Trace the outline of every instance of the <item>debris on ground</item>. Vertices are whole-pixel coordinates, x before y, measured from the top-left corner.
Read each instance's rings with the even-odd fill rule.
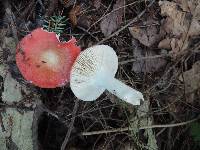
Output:
[[[199,24],[200,15],[199,11],[200,7],[200,3],[198,0],[194,0],[190,1],[185,0],[181,1],[177,0],[173,2],[167,1],[160,1],[159,3],[161,10],[161,15],[166,18],[162,20],[162,25],[161,25],[163,29],[166,33],[166,38],[161,41],[159,45],[159,48],[169,48],[169,45],[172,52],[173,57],[177,57],[183,55],[183,53],[190,47],[192,40],[194,40],[195,36],[196,36],[200,35],[200,22]]]
[[[200,118],[200,0],[147,0],[143,1],[127,0],[42,0],[9,0],[0,2],[0,120],[0,149],[5,150],[17,149],[22,150],[62,150],[66,149],[87,150],[93,149],[116,150],[142,149],[149,150],[171,150],[175,149],[186,150],[199,150]],[[99,44],[108,45],[114,49],[118,57],[119,67],[115,77],[131,87],[144,94],[144,102],[139,106],[133,106],[122,101],[112,94],[106,91],[96,101],[79,101],[70,88],[69,84],[53,89],[40,88],[26,81],[21,74],[16,64],[16,46],[22,38],[31,33],[35,28],[42,28],[50,32],[55,32],[59,37],[61,43],[75,37],[82,51],[91,46]]]

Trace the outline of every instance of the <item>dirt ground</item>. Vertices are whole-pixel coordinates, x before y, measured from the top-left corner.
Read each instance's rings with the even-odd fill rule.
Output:
[[[141,149],[148,150],[200,150],[200,144],[200,0],[166,0],[162,1],[152,0],[0,0],[0,106],[0,145],[3,150],[27,150],[31,149],[38,150],[117,150],[137,150]],[[116,78],[143,93],[145,101],[139,106],[132,106],[106,91],[95,101],[88,102],[77,99],[71,90],[69,84],[62,87],[51,89],[40,88],[25,80],[18,69],[15,58],[16,46],[22,38],[35,29],[40,28],[53,32],[59,35],[61,41],[67,41],[73,37],[77,38],[77,44],[83,50],[93,45],[104,44],[113,47],[118,56],[119,66]],[[17,113],[20,117],[27,115],[29,120],[14,119]],[[31,144],[26,148],[19,143],[28,143],[29,139]],[[17,120],[20,120],[20,129],[15,128]],[[16,138],[15,134],[21,137]],[[24,133],[22,136],[19,131]],[[5,119],[6,115],[10,116]],[[30,131],[29,135],[25,136]]]

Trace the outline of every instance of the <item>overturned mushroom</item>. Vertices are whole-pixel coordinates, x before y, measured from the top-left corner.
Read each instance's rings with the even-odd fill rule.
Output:
[[[118,59],[116,54],[114,50],[110,47],[106,45],[98,45],[87,49],[80,53],[80,54],[77,58],[72,68],[70,78],[70,85],[73,92],[78,98],[87,101],[91,101],[97,99],[105,90],[106,89],[110,92],[118,97],[123,100],[134,105],[140,105],[140,100],[144,100],[142,93],[126,85],[120,81],[115,78],[114,77],[117,71],[118,67]]]
[[[74,37],[69,42],[60,42],[57,35],[53,32],[48,32],[42,29],[43,28],[38,28],[33,31],[29,34],[24,37],[19,43],[17,47],[16,54],[16,63],[21,73],[25,79],[37,86],[44,88],[53,88],[61,86],[67,83],[69,80],[71,68],[76,58],[80,52],[80,48],[76,45],[76,41]]]

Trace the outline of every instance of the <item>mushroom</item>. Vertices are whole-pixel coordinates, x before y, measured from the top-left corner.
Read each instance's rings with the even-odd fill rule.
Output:
[[[17,46],[16,53],[16,63],[23,77],[30,82],[39,87],[44,88],[53,88],[62,86],[69,82],[71,68],[76,58],[80,52],[80,48],[76,44],[76,40],[77,39],[73,38],[67,42],[60,42],[58,36],[54,32],[50,32],[46,31],[41,28],[37,28],[27,35],[21,40]]]
[[[77,58],[72,67],[70,78],[70,86],[72,90],[76,97],[82,100],[89,101],[91,101],[97,99],[105,90],[106,89],[110,92],[118,97],[123,100],[134,105],[140,105],[140,101],[144,99],[142,93],[126,85],[120,81],[115,78],[114,77],[117,71],[118,67],[118,58],[114,50],[110,46],[104,45],[98,45],[88,48],[80,53],[80,54]]]

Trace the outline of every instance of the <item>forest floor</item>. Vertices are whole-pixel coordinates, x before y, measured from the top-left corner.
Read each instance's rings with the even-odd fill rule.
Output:
[[[94,149],[113,150],[146,149],[173,150],[177,149],[182,150],[200,150],[200,104],[200,0],[166,0],[162,1],[152,0],[7,0],[9,1],[0,0],[0,65],[6,65],[13,79],[17,81],[20,85],[24,84],[32,89],[31,94],[36,94],[39,98],[45,110],[40,116],[38,125],[37,134],[39,149],[44,150],[59,150],[63,147],[69,150],[87,150]],[[42,27],[49,31],[55,32],[60,35],[60,41],[68,41],[73,35],[77,40],[77,44],[83,50],[93,45],[104,44],[111,46],[117,52],[119,63],[119,69],[115,77],[128,85],[142,92],[144,95],[146,103],[139,106],[131,106],[121,101],[111,94],[106,91],[96,100],[91,102],[86,102],[76,99],[69,86],[52,89],[45,89],[36,87],[26,81],[21,75],[16,66],[15,57],[16,44],[25,36],[38,27]],[[1,118],[4,111],[9,107],[22,111],[28,108],[29,97],[23,97],[23,101],[11,104],[0,98],[0,124],[2,127],[4,123]],[[0,97],[5,92],[5,77],[1,73],[0,80]],[[147,123],[142,125],[139,121],[144,118],[148,119]],[[35,102],[30,102],[32,107]]]

